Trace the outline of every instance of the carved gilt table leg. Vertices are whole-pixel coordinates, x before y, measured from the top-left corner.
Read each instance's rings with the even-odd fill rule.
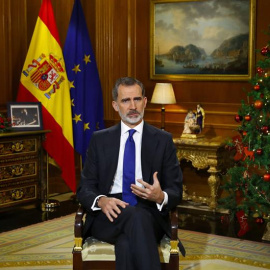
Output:
[[[212,209],[216,209],[217,205],[217,192],[219,187],[220,181],[218,174],[221,171],[217,169],[218,160],[217,162],[217,156],[208,156],[209,167],[208,172],[210,173],[210,177],[208,179],[208,184],[210,188],[210,196],[209,207]]]

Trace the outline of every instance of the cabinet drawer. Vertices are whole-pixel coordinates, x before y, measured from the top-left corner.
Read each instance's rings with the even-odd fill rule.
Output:
[[[38,142],[36,138],[25,138],[20,139],[7,139],[0,142],[0,159],[3,157],[7,158],[8,157],[23,155],[28,154],[33,154],[37,153],[38,149]]]
[[[15,205],[24,202],[29,202],[37,199],[37,184],[32,184],[26,186],[18,187],[3,189],[0,192],[0,207],[2,206]]]
[[[0,182],[3,181],[14,179],[18,180],[18,179],[26,177],[36,177],[38,174],[38,166],[37,161],[33,160],[35,161],[30,161],[16,164],[12,164],[8,165],[8,164],[4,166],[0,166]]]

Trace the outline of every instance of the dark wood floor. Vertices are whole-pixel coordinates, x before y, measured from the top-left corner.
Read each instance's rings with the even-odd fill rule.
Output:
[[[78,203],[74,197],[70,196],[65,200],[60,202],[60,206],[52,209],[52,211],[43,211],[34,205],[29,205],[3,210],[0,213],[0,233],[23,227],[70,214],[75,213],[78,207]],[[237,237],[237,233],[239,230],[239,225],[236,220],[230,221],[226,214],[204,210],[200,210],[191,208],[184,204],[179,207],[179,228],[186,230],[196,231],[201,232],[231,237]],[[248,240],[262,242],[262,237],[264,233],[266,225],[266,222],[262,224],[257,224],[252,218],[249,222],[250,230],[241,238]]]

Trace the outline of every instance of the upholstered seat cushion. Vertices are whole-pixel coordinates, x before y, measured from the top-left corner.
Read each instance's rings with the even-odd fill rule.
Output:
[[[105,242],[102,242],[98,240],[93,237],[88,237],[90,238],[87,238],[83,246],[82,255],[82,260],[85,261],[115,261],[114,246]],[[171,244],[170,246],[170,239],[166,236],[164,236],[159,246],[160,261],[166,263],[170,262],[169,261]]]

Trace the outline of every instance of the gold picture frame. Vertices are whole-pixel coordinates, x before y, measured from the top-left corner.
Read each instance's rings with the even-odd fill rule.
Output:
[[[151,0],[150,5],[150,78],[157,80],[199,80],[226,81],[228,80],[239,81],[251,80],[252,76],[255,52],[254,48],[256,0]]]

